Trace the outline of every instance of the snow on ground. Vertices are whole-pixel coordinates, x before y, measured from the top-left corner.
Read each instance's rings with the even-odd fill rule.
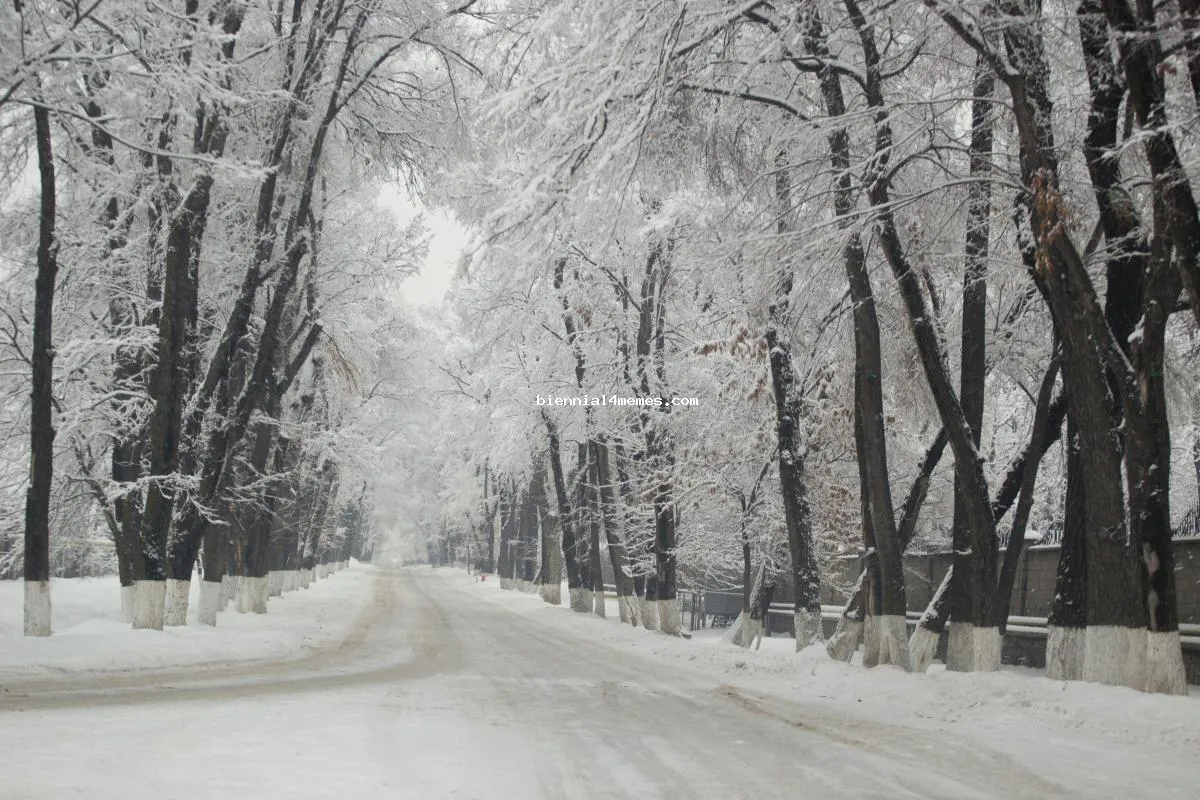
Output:
[[[937,663],[924,675],[912,675],[892,666],[869,670],[830,659],[819,645],[796,654],[794,640],[787,637],[764,638],[760,650],[745,650],[721,641],[726,629],[695,631],[690,639],[670,637],[619,623],[616,599],[608,598],[606,619],[545,604],[538,595],[502,590],[492,578],[481,582],[458,571],[443,570],[444,579],[493,602],[505,604],[513,613],[534,617],[540,622],[643,655],[676,662],[679,668],[713,674],[739,687],[874,720],[946,730],[958,727],[991,742],[1005,742],[1019,752],[1022,744],[1044,749],[1056,737],[1159,744],[1200,753],[1200,692],[1193,686],[1189,698],[1147,694],[1126,688],[1046,679],[1040,670],[1007,666],[992,674],[950,672]],[[1198,759],[1196,797],[1200,798],[1200,763]]]
[[[240,614],[230,609],[219,614],[216,628],[196,624],[200,585],[192,580],[188,627],[168,627],[164,631],[134,630],[120,618],[119,584],[116,577],[53,580],[52,584],[53,634],[50,638],[23,637],[23,581],[0,581],[0,680],[31,675],[81,671],[123,671],[266,659],[279,660],[302,656],[345,635],[368,596],[370,569],[351,561],[351,567],[314,582],[309,589],[299,589],[269,600],[267,615]]]
[[[98,800],[208,800],[219,795],[310,800],[344,796],[359,800],[660,798],[664,800],[726,800],[793,795],[834,800],[1114,800],[1200,797],[1200,717],[1195,700],[1149,696],[1109,687],[1060,683],[1010,670],[994,675],[908,675],[890,668],[871,671],[830,661],[819,651],[794,654],[787,639],[765,640],[761,651],[745,652],[720,643],[710,631],[687,640],[619,625],[613,603],[605,621],[447,569],[355,570],[284,600],[273,613],[302,598],[322,620],[346,612],[338,584],[369,577],[371,597],[348,635],[315,658],[279,663],[260,661],[227,669],[122,675],[67,675],[0,686],[0,797],[23,800],[84,796]],[[264,632],[279,622],[268,617],[258,619]]]

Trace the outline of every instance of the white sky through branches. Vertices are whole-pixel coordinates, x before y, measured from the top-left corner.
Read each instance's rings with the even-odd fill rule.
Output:
[[[419,200],[412,198],[402,185],[392,183],[381,186],[378,202],[394,214],[400,224],[406,224],[419,214],[423,215],[425,224],[431,235],[429,252],[418,274],[405,280],[401,285],[404,299],[415,305],[436,305],[441,302],[452,282],[468,236],[466,229],[451,216],[443,212],[429,210]]]

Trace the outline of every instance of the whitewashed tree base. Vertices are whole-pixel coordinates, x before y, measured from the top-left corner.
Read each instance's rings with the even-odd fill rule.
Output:
[[[973,630],[974,625],[951,621],[947,626],[947,641],[946,664],[947,670],[969,672],[974,659],[973,649],[974,645]]]
[[[658,622],[659,630],[665,634],[675,636],[680,635],[681,625],[681,613],[679,599],[661,600],[657,601]]]
[[[739,613],[738,615],[721,636],[719,642],[723,645],[734,645],[741,646],[740,641],[741,632],[743,627],[743,621],[747,616],[743,613]]]
[[[267,613],[268,593],[267,577],[245,577],[242,582],[238,600],[238,611],[244,613],[250,613],[263,614]]]
[[[585,604],[584,595],[584,590],[580,588],[569,588],[569,602],[571,610],[577,612],[584,612],[588,610],[588,606]]]
[[[619,618],[622,623],[629,624],[635,627],[640,626],[640,609],[636,596],[620,595],[618,599]]]
[[[644,598],[639,598],[639,604],[641,613],[642,625],[646,630],[659,630],[658,609],[656,601],[648,600]]]
[[[999,670],[1001,661],[1002,638],[997,627],[982,628],[968,623],[960,623],[950,622],[949,629],[947,651],[947,670],[968,672],[990,672]]]
[[[561,605],[561,586],[557,584],[542,584],[539,589],[539,594],[542,600],[548,604],[557,605]]]
[[[1147,680],[1145,690],[1149,692],[1177,695],[1187,695],[1188,691],[1179,631],[1159,632],[1152,631],[1147,633],[1148,640],[1147,655]]]
[[[877,666],[879,659],[879,638],[876,631],[877,617],[868,613],[864,619],[863,638],[863,654],[862,663],[864,667],[871,668]]]
[[[863,621],[843,616],[839,620],[837,627],[833,635],[826,644],[827,652],[831,659],[849,663],[857,650],[863,635]]]
[[[909,640],[909,655],[911,671],[915,673],[925,673],[935,658],[939,638],[939,633],[918,625]]]
[[[299,587],[306,590],[309,588],[314,579],[313,569],[300,569],[300,580]]]
[[[268,591],[269,597],[277,597],[282,595],[282,573],[278,571],[269,571],[267,575]]]
[[[199,609],[198,620],[200,625],[215,626],[220,604],[222,588],[222,581],[204,581],[200,583]]]
[[[873,628],[877,643],[875,648],[877,652],[876,665],[890,665],[897,666],[907,671],[910,667],[910,654],[905,615],[894,614],[892,615],[882,615],[876,618]]]
[[[143,580],[134,582],[134,601],[132,627],[136,629],[144,629],[163,630],[164,620],[166,585],[165,581]]]
[[[132,623],[133,617],[134,595],[134,588],[132,584],[127,586],[123,585],[120,588],[121,610],[121,621],[128,623]]]
[[[594,592],[592,593],[593,603],[592,613],[597,616],[602,618],[606,617],[606,597],[604,591]]]
[[[236,599],[238,592],[238,576],[235,576],[226,574],[222,579],[222,584],[219,602],[219,610],[225,610],[231,602]]]
[[[822,620],[820,611],[799,610],[794,612],[795,639],[797,651],[823,640]]]
[[[578,613],[589,613],[592,609],[592,591],[581,588],[571,591],[571,609]]]
[[[1085,647],[1085,629],[1073,627],[1047,626],[1046,662],[1046,676],[1054,680],[1080,680],[1082,676]]]
[[[1147,684],[1147,655],[1148,645],[1146,628],[1118,626],[1086,626],[1082,680],[1143,690]]]
[[[190,581],[171,579],[167,579],[165,594],[164,626],[182,626],[187,624],[187,620],[190,586]]]
[[[33,581],[25,580],[24,585],[24,635],[46,637],[52,634],[52,611],[50,581]]]
[[[741,647],[746,649],[755,646],[756,642],[760,641],[764,634],[764,630],[763,621],[754,619],[751,616],[745,616],[738,633],[734,638],[734,643]]]

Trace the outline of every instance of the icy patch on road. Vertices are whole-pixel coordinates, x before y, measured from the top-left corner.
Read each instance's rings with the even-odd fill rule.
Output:
[[[121,594],[117,577],[52,580],[54,635],[48,638],[23,637],[23,581],[0,581],[0,681],[19,677],[82,671],[122,671],[301,656],[344,636],[368,600],[371,568],[354,562],[351,567],[314,583],[310,591],[289,593],[270,600],[267,615],[220,613],[215,627],[198,626],[200,581],[192,580],[189,625],[157,630],[134,630],[122,619]]]

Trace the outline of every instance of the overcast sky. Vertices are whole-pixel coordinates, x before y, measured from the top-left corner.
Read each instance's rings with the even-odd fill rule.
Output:
[[[385,184],[380,191],[379,204],[393,212],[401,223],[406,223],[419,213],[424,213],[426,224],[432,235],[429,252],[419,274],[408,279],[401,284],[404,296],[409,302],[419,305],[436,305],[444,296],[451,283],[467,237],[466,230],[451,217],[444,214],[430,211],[412,199],[400,184]]]

